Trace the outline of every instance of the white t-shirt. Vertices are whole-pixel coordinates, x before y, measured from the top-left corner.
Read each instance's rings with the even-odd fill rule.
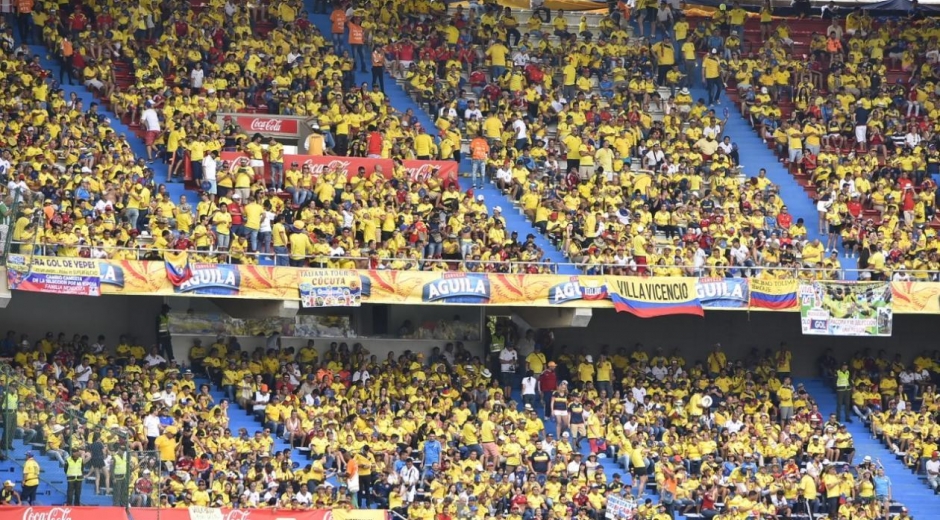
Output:
[[[156,111],[152,108],[146,108],[141,115],[141,120],[142,124],[147,131],[152,131],[159,132],[161,129],[159,118]]]
[[[216,181],[217,177],[217,170],[218,164],[215,158],[209,155],[203,158],[202,166],[203,164],[203,178],[207,181]]]
[[[527,126],[525,122],[521,119],[516,119],[513,123],[512,127],[516,134],[516,139],[527,139]]]
[[[159,427],[160,421],[158,417],[153,415],[147,415],[143,420],[143,424],[146,437],[159,437],[160,433]]]
[[[928,475],[928,476],[932,476],[936,477],[940,471],[940,459],[936,460],[931,459],[926,461],[925,465],[925,469]]]
[[[537,381],[536,377],[527,377],[522,380],[522,395],[533,395],[536,393]]]
[[[514,372],[515,368],[516,361],[518,360],[518,356],[517,351],[507,348],[501,352],[499,357],[501,366],[501,372]]]
[[[274,213],[270,211],[264,211],[262,216],[262,220],[259,228],[259,232],[272,232],[272,223],[275,217]]]
[[[205,73],[204,69],[198,68],[194,68],[191,73],[191,84],[194,89],[201,89],[203,84]]]

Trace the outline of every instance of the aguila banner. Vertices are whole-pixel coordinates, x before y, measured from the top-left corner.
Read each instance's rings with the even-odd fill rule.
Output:
[[[28,506],[0,506],[0,518],[8,520],[192,520],[191,511],[186,508],[134,508],[128,509],[116,507]],[[219,508],[222,520],[388,520],[387,510],[336,509],[293,510],[289,509],[243,509]]]
[[[381,159],[357,157],[302,155],[285,154],[283,162],[285,171],[289,169],[295,161],[299,167],[308,166],[315,178],[333,169],[338,169],[349,178],[358,175],[359,169],[364,168],[366,178],[373,176],[379,166],[382,173],[387,179],[391,179],[394,171],[394,162],[390,159]],[[439,177],[442,182],[459,182],[458,175],[458,163],[451,161],[438,161],[406,160],[402,162],[409,178],[416,181],[422,181],[434,176]],[[233,170],[238,167],[238,159],[248,157],[244,154],[236,152],[222,152],[221,159],[229,163],[229,169]]]

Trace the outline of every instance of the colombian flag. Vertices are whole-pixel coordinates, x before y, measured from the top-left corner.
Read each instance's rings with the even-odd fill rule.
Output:
[[[193,271],[190,264],[187,251],[181,252],[166,252],[164,255],[166,274],[168,279],[173,285],[178,287],[193,277]]]
[[[693,315],[704,317],[704,311],[695,289],[696,278],[677,278],[656,277],[646,278],[624,277],[609,277],[606,283],[611,300],[617,312],[627,312],[639,317],[647,318],[671,315]]]
[[[798,284],[798,280],[768,280],[750,279],[750,308],[774,310],[792,309],[798,306],[798,300],[797,296]]]

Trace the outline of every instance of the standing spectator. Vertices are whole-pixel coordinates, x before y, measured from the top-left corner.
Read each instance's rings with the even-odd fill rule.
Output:
[[[168,305],[163,303],[160,313],[157,318],[157,335],[159,347],[163,354],[163,357],[156,355],[156,357],[150,357],[155,355],[157,351],[154,349],[146,359],[149,365],[159,364],[159,362],[165,362],[174,359],[171,338],[169,328],[169,312],[172,308]]]
[[[706,86],[708,99],[706,103],[710,106],[714,104],[720,104],[719,98],[723,87],[721,76],[721,63],[718,54],[718,48],[712,48],[710,53],[703,58],[702,67],[702,74],[703,82]]]
[[[483,187],[486,175],[486,162],[490,153],[490,148],[486,139],[483,135],[482,131],[478,131],[477,136],[470,142],[471,162],[471,186],[479,189]]]
[[[372,60],[372,81],[373,87],[378,86],[381,92],[385,92],[384,78],[385,66],[385,55],[383,49],[376,47],[372,52],[371,62]]]
[[[526,375],[522,380],[521,389],[522,400],[528,408],[534,407],[534,403],[538,400],[537,389],[538,391],[538,379],[534,376],[534,372],[531,370],[527,370]]]
[[[41,472],[41,468],[36,460],[32,451],[26,452],[26,460],[24,463],[22,473],[22,486],[21,503],[27,503],[32,506],[36,500],[36,493],[39,483],[39,476]]]
[[[550,416],[552,408],[551,405],[554,393],[558,386],[558,382],[556,370],[557,365],[553,360],[546,365],[546,369],[539,375],[539,392],[541,392],[544,416],[547,420]]]
[[[34,7],[34,0],[16,0],[17,24],[20,37],[23,43],[29,44],[32,38],[33,24],[32,12]]]
[[[500,384],[505,387],[515,387],[514,382],[515,376],[518,366],[518,354],[513,345],[507,344],[499,355],[501,378]]]
[[[154,104],[152,100],[145,101],[145,108],[141,113],[140,123],[145,131],[145,143],[147,150],[148,162],[152,163],[155,155],[155,142],[161,132],[161,126],[157,112],[154,108]]]

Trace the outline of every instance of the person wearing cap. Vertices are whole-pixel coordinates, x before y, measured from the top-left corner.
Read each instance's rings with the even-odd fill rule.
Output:
[[[702,78],[707,90],[707,105],[710,106],[720,103],[719,100],[721,91],[724,87],[721,78],[721,62],[716,48],[712,48],[710,52],[705,55],[702,62]]]

